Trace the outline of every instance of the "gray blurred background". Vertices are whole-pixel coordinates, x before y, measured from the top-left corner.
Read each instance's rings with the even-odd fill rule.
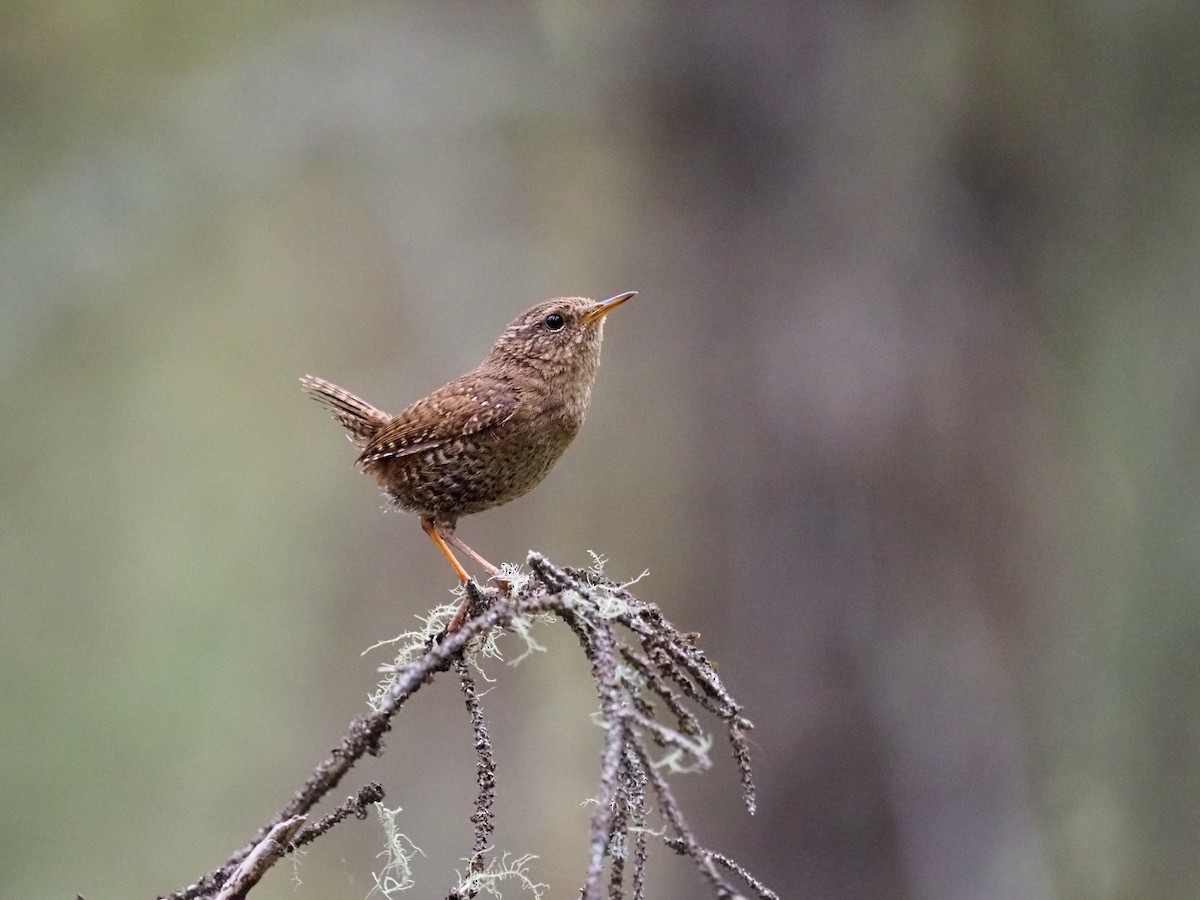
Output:
[[[364,704],[385,654],[359,655],[447,597],[453,575],[412,518],[384,513],[336,426],[297,390],[298,375],[319,373],[394,411],[475,364],[515,313],[548,295],[642,293],[611,318],[590,421],[551,477],[530,497],[462,524],[462,537],[492,560],[519,560],[533,547],[568,565],[601,551],[616,579],[651,570],[637,590],[702,640],[752,719],[761,811],[747,816],[723,745],[714,771],[678,782],[700,840],[739,859],[787,898],[1186,898],[1200,894],[1200,301],[1200,7],[1180,2],[538,3],[64,3],[0,2],[0,896],[148,897],[183,886],[222,860],[285,802]],[[500,762],[497,849],[540,855],[530,869],[556,899],[578,891],[600,742],[585,664],[568,638],[545,632],[551,652],[505,669],[486,700]],[[382,757],[356,770],[337,797],[378,778],[418,847],[416,896],[441,896],[468,849],[474,774],[467,719],[450,678],[406,707]],[[257,898],[365,897],[383,836],[371,821],[347,823],[256,889]],[[660,851],[650,897],[704,897],[691,869]]]

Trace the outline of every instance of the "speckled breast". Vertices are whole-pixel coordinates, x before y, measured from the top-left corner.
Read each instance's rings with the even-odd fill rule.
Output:
[[[508,502],[528,492],[542,481],[578,432],[580,422],[542,422],[538,428],[518,425],[448,441],[437,447],[401,457],[383,459],[368,467],[395,506],[427,517],[452,520]]]

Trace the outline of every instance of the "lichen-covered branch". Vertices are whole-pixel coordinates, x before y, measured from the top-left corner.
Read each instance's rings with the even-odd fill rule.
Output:
[[[370,713],[354,719],[336,748],[320,763],[289,803],[261,827],[252,841],[194,884],[166,896],[166,900],[203,900],[244,895],[276,858],[319,836],[352,813],[361,818],[367,805],[382,797],[382,787],[371,784],[312,826],[301,829],[302,817],[327,796],[363,756],[383,753],[383,737],[410,696],[453,666],[466,703],[476,758],[477,795],[472,815],[472,850],[467,869],[446,896],[466,900],[508,878],[538,898],[546,886],[534,883],[526,870],[531,856],[492,855],[488,845],[493,832],[496,767],[480,697],[469,668],[494,649],[496,635],[510,629],[540,650],[528,633],[534,623],[557,617],[573,631],[590,667],[599,702],[599,720],[605,731],[582,893],[582,900],[644,900],[650,839],[658,834],[669,848],[691,859],[718,898],[741,898],[736,881],[762,900],[777,900],[777,895],[728,857],[705,848],[685,820],[667,775],[708,768],[710,745],[699,716],[705,712],[724,724],[742,782],[744,803],[752,814],[756,805],[746,735],[752,726],[696,643],[696,635],[678,631],[659,611],[598,571],[558,567],[536,552],[527,559],[533,574],[504,575],[512,587],[510,595],[467,583],[468,616],[457,631],[446,635],[443,627],[455,607],[445,606],[429,618],[426,630],[405,636],[395,663],[372,700]],[[233,881],[252,864],[257,872],[252,882]],[[655,808],[664,826],[656,832],[648,823]],[[265,867],[253,861],[270,855]],[[590,720],[581,710],[580,724]]]
[[[643,896],[646,854],[645,806],[647,784],[652,788],[656,806],[671,832],[666,843],[691,858],[718,898],[742,897],[718,868],[719,864],[738,877],[761,899],[777,900],[777,896],[737,864],[702,847],[687,823],[661,770],[692,771],[709,767],[708,746],[696,714],[685,706],[685,697],[724,721],[742,780],[744,801],[752,814],[756,803],[745,734],[751,726],[690,634],[679,632],[657,609],[595,572],[559,568],[535,553],[528,559],[538,579],[564,601],[555,611],[573,629],[591,665],[606,735],[591,831],[591,854],[582,892],[583,900],[601,900],[603,862],[610,859],[607,898],[622,898],[625,872],[632,868],[631,897]],[[659,721],[653,702],[657,700],[673,721]],[[648,743],[667,751],[660,760],[651,760]],[[629,856],[631,834],[635,848],[631,866]]]
[[[468,868],[471,873],[481,873],[486,868],[485,855],[491,834],[495,828],[493,809],[496,783],[495,779],[496,767],[489,736],[475,683],[466,660],[460,658],[455,664],[465,699],[472,728],[477,759],[476,779],[478,791],[471,819],[474,829],[473,853]]]

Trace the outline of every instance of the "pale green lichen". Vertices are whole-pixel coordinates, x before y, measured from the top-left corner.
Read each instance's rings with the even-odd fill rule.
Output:
[[[539,613],[525,616],[516,616],[511,623],[511,627],[516,637],[523,641],[524,649],[518,656],[508,662],[508,666],[516,666],[536,652],[546,652],[546,647],[538,642],[532,634],[535,625],[546,625],[553,622],[554,616],[548,613]]]
[[[592,550],[588,550],[588,555],[592,557],[593,563],[591,570],[596,576],[602,576],[604,568],[608,561],[608,558]]]
[[[622,663],[617,665],[615,671],[616,676],[620,683],[624,684],[628,692],[635,694],[640,694],[647,685],[645,677],[637,669]]]
[[[528,875],[528,863],[538,857],[532,854],[528,854],[510,859],[511,854],[505,853],[501,858],[492,860],[483,871],[471,873],[465,876],[458,872],[459,882],[456,890],[457,896],[470,897],[481,892],[500,900],[503,896],[498,887],[499,883],[505,881],[515,881],[520,890],[532,894],[534,900],[540,900],[549,885],[542,883],[535,883]]]
[[[383,702],[394,684],[399,673],[416,658],[425,652],[429,642],[444,629],[457,608],[457,603],[440,605],[426,616],[415,616],[422,624],[420,628],[405,632],[392,638],[377,642],[364,650],[362,655],[384,646],[397,645],[393,662],[379,666],[379,670],[385,677],[380,680],[375,689],[368,697],[368,703],[372,711],[379,712],[383,707]]]
[[[396,646],[394,660],[379,667],[379,671],[384,675],[368,698],[368,705],[374,711],[380,710],[399,673],[408,665],[425,653],[431,641],[443,632],[466,595],[465,586],[459,585],[450,591],[455,602],[438,606],[426,616],[415,616],[421,623],[420,627],[375,643],[364,650],[363,655],[384,646]],[[482,661],[487,659],[504,660],[504,655],[497,641],[505,632],[500,629],[489,629],[475,638],[464,651],[464,657],[485,681],[494,681],[483,668]],[[535,652],[545,652],[546,648],[533,637],[534,625],[551,623],[555,617],[548,613],[515,616],[507,626],[523,643],[522,652],[507,665],[515,666]],[[531,576],[522,566],[506,562],[501,567],[501,577],[508,583],[510,592],[516,596],[528,583]]]
[[[425,855],[406,835],[400,832],[396,820],[397,815],[402,811],[400,807],[390,811],[381,803],[374,803],[375,808],[385,835],[385,848],[376,856],[386,858],[385,866],[377,873],[372,873],[375,885],[367,896],[370,897],[377,893],[390,900],[398,893],[410,889],[415,883],[412,874],[411,863],[416,854]]]
[[[504,563],[501,566],[501,578],[509,584],[511,594],[515,596],[520,594],[532,577],[520,564]]]
[[[300,861],[301,857],[306,856],[308,851],[304,848],[293,848],[289,856],[289,860],[292,868],[292,881],[295,888],[299,888],[302,884],[302,880],[300,876]]]
[[[659,760],[652,762],[653,768],[666,770],[678,774],[690,774],[705,771],[713,765],[709,753],[714,741],[709,734],[702,734],[687,742],[688,746],[678,746],[671,749]]]
[[[594,590],[592,598],[584,598],[572,591],[572,602],[576,605],[581,602],[593,608],[600,617],[606,619],[616,618],[629,612],[628,603],[618,595],[650,574],[647,569],[632,580],[615,586],[602,583],[592,583]],[[599,553],[589,550],[588,552],[593,561],[590,571],[598,578],[603,576],[608,559]]]

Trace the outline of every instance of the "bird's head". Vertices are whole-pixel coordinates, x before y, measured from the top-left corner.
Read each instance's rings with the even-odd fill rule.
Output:
[[[549,379],[584,378],[589,385],[599,363],[604,317],[618,306],[638,293],[631,290],[601,302],[579,297],[567,297],[548,300],[527,310],[510,323],[492,349],[490,359],[530,366]]]

